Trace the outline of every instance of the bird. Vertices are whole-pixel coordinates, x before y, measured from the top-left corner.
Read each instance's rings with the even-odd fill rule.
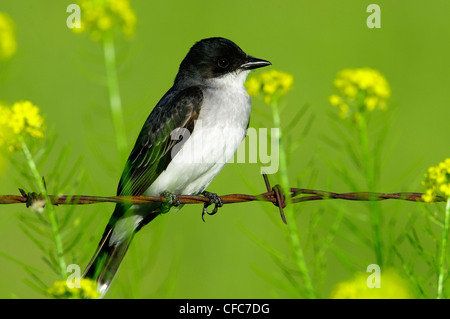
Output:
[[[144,124],[126,163],[117,188],[117,196],[163,196],[167,201],[139,204],[117,203],[94,254],[83,273],[83,277],[96,281],[101,298],[105,295],[118,271],[133,238],[136,233],[155,218],[173,209],[178,211],[182,206],[176,195],[203,195],[210,200],[203,206],[202,219],[206,213],[213,215],[223,203],[217,194],[205,190],[232,157],[245,136],[249,125],[251,110],[251,101],[244,85],[247,76],[251,70],[271,65],[271,62],[248,55],[233,41],[219,36],[200,40],[193,45],[181,63],[172,86],[163,96],[153,109]],[[207,212],[207,206],[215,204],[211,213]]]

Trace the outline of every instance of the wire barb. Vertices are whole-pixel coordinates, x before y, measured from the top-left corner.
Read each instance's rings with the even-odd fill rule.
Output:
[[[278,184],[271,188],[269,180],[267,174],[263,173],[263,177],[266,186],[267,192],[273,192],[275,198],[275,202],[273,204],[279,208],[281,218],[284,223],[287,224],[287,222],[284,213],[283,208],[286,207],[285,197],[282,190],[281,186]]]

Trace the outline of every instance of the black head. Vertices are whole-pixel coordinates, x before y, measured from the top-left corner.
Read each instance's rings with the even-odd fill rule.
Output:
[[[192,47],[182,62],[177,76],[175,81],[192,80],[197,82],[202,80],[219,77],[232,72],[237,72],[245,70],[250,70],[272,64],[268,61],[259,59],[249,56],[238,46],[233,42],[228,39],[217,37],[200,40]]]

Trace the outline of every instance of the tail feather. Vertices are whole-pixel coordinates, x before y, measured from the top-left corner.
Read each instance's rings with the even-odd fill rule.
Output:
[[[130,244],[136,232],[140,230],[143,226],[155,218],[159,209],[160,204],[146,207],[147,216],[144,218],[135,211],[130,210],[126,211],[123,207],[117,206],[115,211],[102,236],[97,249],[85,270],[83,274],[83,278],[88,278],[97,282],[99,292],[101,297],[105,295],[118,271]]]
[[[132,232],[125,238],[119,242],[113,243],[111,245],[111,239],[114,229],[113,227],[105,232],[93,257],[86,268],[83,275],[84,278],[89,278],[97,282],[98,286],[98,291],[102,297],[105,295],[118,271],[130,244],[134,236],[134,231]]]

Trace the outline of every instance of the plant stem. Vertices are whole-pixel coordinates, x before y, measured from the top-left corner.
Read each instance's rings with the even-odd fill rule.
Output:
[[[299,234],[295,217],[294,212],[292,208],[290,196],[285,196],[286,200],[286,206],[284,209],[288,230],[288,235],[294,254],[294,260],[304,284],[308,299],[309,298],[315,298],[314,288],[313,288],[304,256],[300,241]],[[287,167],[286,154],[283,146],[282,139],[281,121],[278,106],[278,102],[276,99],[271,103],[274,126],[276,129],[272,138],[278,141],[279,145],[279,153],[280,164],[279,166],[281,178],[281,184],[282,188],[285,192],[289,190],[289,180]]]
[[[373,158],[371,155],[370,148],[366,118],[364,114],[360,114],[362,115],[358,119],[358,127],[360,135],[360,143],[362,152],[364,172],[369,192],[376,192],[376,184],[375,179]],[[382,266],[383,262],[382,255],[382,247],[380,231],[380,212],[379,205],[373,201],[370,201],[369,204],[371,225],[373,233],[374,241],[374,248],[377,261],[378,265]]]
[[[54,207],[51,202],[49,198],[43,181],[35,163],[31,153],[23,139],[20,140],[21,147],[26,159],[29,168],[38,186],[39,190],[46,202],[45,207],[46,207],[50,223],[56,248],[57,258],[62,279],[67,279],[67,270],[66,263],[64,257],[64,252],[57,219]]]
[[[450,225],[450,197],[447,201],[445,213],[444,225],[442,238],[440,262],[438,284],[438,288],[437,299],[443,299],[444,297],[443,289],[446,269],[445,265],[446,263],[447,244]]]
[[[121,98],[120,94],[118,77],[116,65],[116,58],[114,41],[112,33],[108,33],[103,34],[103,40],[104,58],[106,70],[107,81],[112,119],[115,132],[116,144],[121,162],[126,161],[127,151],[127,141],[123,115]]]

